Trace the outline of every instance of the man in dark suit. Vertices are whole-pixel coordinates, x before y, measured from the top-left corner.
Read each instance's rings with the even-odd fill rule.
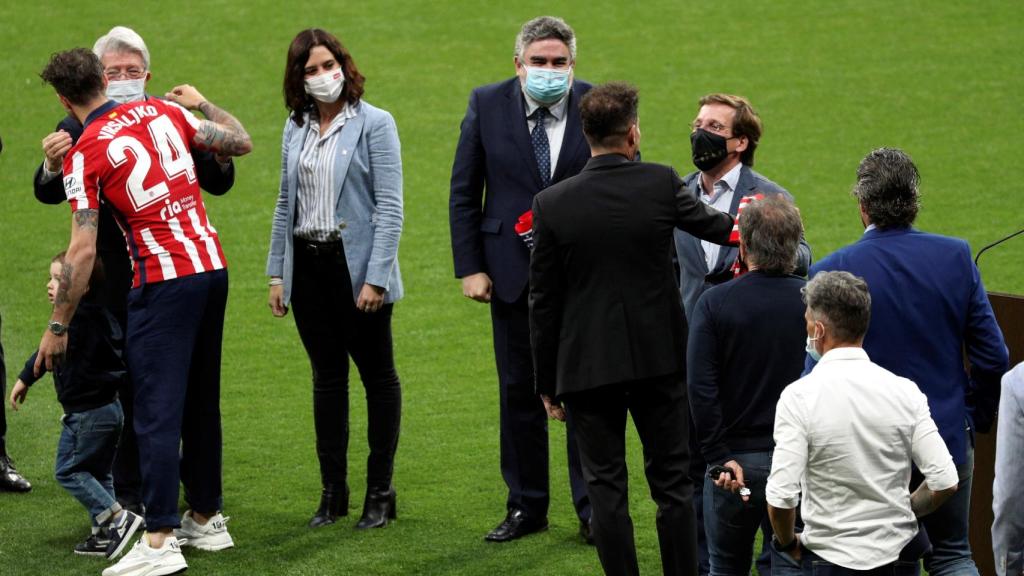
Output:
[[[1008,353],[977,268],[971,260],[970,248],[964,240],[921,232],[912,227],[919,208],[919,172],[909,156],[897,149],[882,148],[869,153],[859,165],[853,193],[859,202],[861,220],[866,229],[860,240],[835,252],[811,267],[811,276],[823,271],[845,270],[866,280],[871,295],[871,321],[862,346],[875,364],[915,382],[928,399],[931,414],[958,470],[959,491],[940,508],[922,519],[933,548],[924,558],[924,566],[931,576],[978,575],[967,538],[973,465],[973,434],[990,430],[998,404],[1001,376],[1009,367]],[[916,470],[911,480],[915,486],[922,481]],[[970,370],[965,372],[963,356],[965,350]]]
[[[800,214],[790,201],[778,194],[748,204],[739,217],[741,258],[749,268],[749,273],[707,290],[698,300],[690,320],[687,350],[687,383],[696,439],[704,461],[730,469],[732,476],[720,474],[703,478],[703,506],[711,575],[749,574],[755,536],[759,526],[770,542],[772,533],[765,503],[765,487],[772,463],[775,408],[784,387],[800,378],[805,354],[805,307],[800,293],[806,281],[793,273],[802,229]]]
[[[632,416],[644,447],[646,473],[653,498],[658,505],[657,522],[664,574],[696,574],[696,558],[691,488],[686,476],[688,464],[688,412],[684,380],[686,326],[679,300],[672,263],[672,232],[675,226],[717,243],[728,243],[733,218],[697,201],[670,167],[634,162],[640,139],[636,89],[625,83],[611,83],[594,88],[581,101],[581,120],[593,156],[580,174],[550,187],[536,196],[533,207],[535,245],[530,266],[530,323],[537,388],[551,416],[574,424],[593,510],[592,528],[602,566],[607,574],[638,574],[638,567],[628,507],[625,432],[627,410]]]
[[[764,130],[761,119],[748,100],[742,96],[714,93],[701,97],[697,116],[693,122],[691,135],[692,161],[699,171],[691,173],[682,178],[686,186],[700,201],[736,216],[743,199],[760,193],[766,196],[781,195],[792,201],[792,196],[783,188],[753,170],[755,152]],[[739,254],[738,248],[700,240],[682,230],[676,230],[675,237],[680,290],[687,320],[692,320],[693,309],[702,293],[710,287],[732,279]],[[704,532],[702,490],[706,466],[696,442],[697,434],[691,434],[692,454],[690,476],[695,488],[694,503],[698,521],[698,550],[700,557],[700,575],[709,574],[708,551]],[[805,277],[811,261],[811,250],[801,234],[794,274]],[[770,574],[767,552],[758,561],[759,570],[764,574]]]
[[[131,29],[118,26],[96,41],[93,51],[100,60],[108,80],[107,97],[119,103],[130,102],[150,98],[145,89],[151,76],[149,52],[143,39]],[[105,274],[104,291],[100,296],[102,304],[126,327],[127,296],[132,280],[132,268],[124,237],[109,206],[100,204],[96,253],[103,263]],[[44,138],[42,144],[45,159],[37,169],[33,181],[36,199],[47,204],[60,204],[67,201],[61,171],[64,154],[77,142],[83,131],[83,125],[70,114],[60,121],[55,131]],[[129,380],[119,390],[126,424],[123,429],[113,467],[114,486],[119,504],[138,513],[142,511],[141,479],[135,429],[130,424],[133,418],[133,389]],[[232,187],[234,182],[234,166],[230,158],[218,159],[210,151],[194,151],[192,154],[199,185],[210,194],[222,195]]]
[[[502,476],[508,487],[507,516],[485,539],[502,543],[546,528],[549,502],[548,439],[545,409],[534,391],[527,313],[527,278],[529,251],[514,229],[518,219],[529,210],[535,193],[580,171],[590,155],[580,127],[578,102],[591,85],[573,78],[576,50],[575,33],[563,20],[551,17],[538,17],[524,24],[516,40],[515,78],[475,89],[471,94],[455,156],[451,177],[450,220],[455,275],[462,279],[463,295],[476,301],[490,303],[500,394],[500,452]],[[571,491],[582,534],[589,542],[590,510],[571,427],[567,443]]]

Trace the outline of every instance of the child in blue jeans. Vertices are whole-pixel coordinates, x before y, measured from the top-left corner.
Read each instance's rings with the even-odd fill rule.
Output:
[[[115,318],[89,295],[99,293],[97,287],[103,280],[102,264],[96,258],[89,287],[67,329],[68,341],[65,357],[53,372],[58,399],[63,408],[62,429],[56,456],[55,475],[58,482],[88,509],[92,523],[92,533],[85,541],[75,546],[75,553],[87,555],[104,555],[111,559],[119,554],[142,522],[142,517],[120,507],[115,498],[111,470],[119,436],[123,425],[123,412],[117,396],[118,385],[127,376],[122,355],[122,332]],[[26,363],[11,393],[10,404],[14,410],[25,401],[29,387],[42,376],[34,374],[35,352]],[[47,289],[50,302],[54,302],[62,277],[65,253],[61,252],[51,262]]]

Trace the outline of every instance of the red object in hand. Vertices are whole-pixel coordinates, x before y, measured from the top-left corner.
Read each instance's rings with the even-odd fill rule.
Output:
[[[761,200],[765,197],[763,193],[757,193],[753,195],[742,197],[738,205],[737,213],[734,219],[734,225],[730,234],[729,244],[738,244],[740,239],[739,216],[748,204],[756,200]],[[741,262],[737,254],[737,258],[731,267],[734,277],[740,276],[748,271],[745,263]]]
[[[528,249],[533,249],[533,219],[532,210],[528,210],[519,217],[514,229],[517,235],[519,235],[526,245]]]

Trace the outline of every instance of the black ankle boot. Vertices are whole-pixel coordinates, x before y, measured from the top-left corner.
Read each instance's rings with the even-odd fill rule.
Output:
[[[367,491],[362,516],[354,528],[358,529],[381,528],[386,526],[389,520],[393,520],[397,518],[396,507],[396,494],[393,487],[383,491],[370,489]]]
[[[307,525],[311,528],[315,528],[329,525],[334,523],[338,517],[347,516],[348,512],[349,493],[347,485],[340,486],[336,485],[328,485],[323,488],[319,507]]]
[[[0,491],[23,492],[27,492],[31,490],[31,485],[17,470],[7,454],[3,438],[0,436]]]

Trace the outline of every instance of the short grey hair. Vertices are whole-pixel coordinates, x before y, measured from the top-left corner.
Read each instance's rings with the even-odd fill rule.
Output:
[[[526,22],[522,27],[516,38],[514,55],[521,59],[525,48],[534,42],[547,39],[555,39],[561,41],[568,47],[571,61],[575,61],[576,55],[576,38],[573,29],[561,18],[550,16],[541,16]]]
[[[791,274],[796,266],[798,245],[803,229],[799,212],[793,203],[781,195],[773,195],[760,200],[753,201],[740,213],[739,222],[740,235],[745,249],[748,265],[755,266],[761,271],[774,274]]]
[[[803,298],[813,318],[826,326],[839,342],[855,342],[861,340],[866,333],[870,323],[871,309],[871,299],[867,284],[863,279],[844,271],[819,272],[802,289]]]
[[[143,60],[145,69],[150,70],[150,57],[148,49],[144,41],[138,33],[131,29],[123,26],[115,26],[105,35],[99,38],[94,45],[93,52],[101,60],[105,54],[131,52],[139,54]]]
[[[911,158],[901,150],[893,148],[879,148],[868,154],[861,162],[857,170],[857,181],[852,192],[869,218],[871,223],[880,228],[905,227],[912,225],[920,208],[919,173]]]

